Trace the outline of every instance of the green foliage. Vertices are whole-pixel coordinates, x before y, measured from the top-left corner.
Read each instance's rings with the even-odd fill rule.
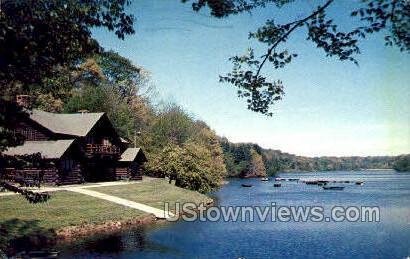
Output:
[[[215,178],[219,181],[226,176],[227,172],[226,167],[224,161],[224,156],[223,152],[219,138],[214,131],[210,129],[208,125],[204,122],[200,121],[196,121],[195,124],[197,136],[195,140],[197,144],[204,146],[210,153],[211,161],[209,161],[209,165],[213,174],[216,173]]]
[[[150,102],[139,92],[147,81],[147,76],[143,69],[132,65],[130,61],[112,52],[97,55],[84,61],[75,72],[76,76],[75,83],[77,87],[71,91],[64,106],[64,112],[77,112],[81,110],[87,110],[91,112],[106,112],[119,134],[143,147],[148,156],[147,170],[149,174],[158,177],[168,177],[175,180],[177,186],[203,192],[207,192],[217,187],[225,175],[226,171],[223,159],[223,153],[216,135],[205,123],[195,120],[180,107],[174,104],[167,105],[158,111],[154,110]]]
[[[96,56],[96,61],[101,68],[102,72],[110,83],[115,84],[121,96],[125,98],[135,95],[140,87],[146,82],[147,78],[147,73],[143,69],[132,64],[131,61],[121,56],[117,53],[112,51],[108,51]]]
[[[255,149],[251,149],[250,151],[251,155],[251,161],[249,170],[249,174],[247,174],[247,176],[258,177],[266,176],[266,171],[264,162],[261,154],[256,151]]]
[[[266,45],[266,52],[256,55],[251,47],[246,54],[241,56],[235,55],[229,59],[233,64],[232,71],[220,77],[220,82],[230,83],[237,88],[239,97],[246,99],[248,109],[271,116],[270,107],[282,98],[284,92],[281,80],[271,78],[264,74],[264,67],[269,63],[274,70],[283,68],[298,55],[286,47],[286,43],[290,41],[293,33],[303,27],[306,29],[306,40],[313,42],[317,48],[322,49],[327,57],[335,57],[342,61],[350,61],[358,64],[355,56],[360,53],[359,44],[368,34],[385,31],[385,45],[390,46],[395,46],[405,53],[410,51],[410,6],[408,1],[392,0],[369,0],[359,1],[350,13],[345,14],[345,20],[359,17],[359,24],[348,31],[342,31],[338,25],[329,14],[328,9],[336,1],[328,0],[311,10],[305,15],[300,15],[297,19],[281,24],[277,23],[273,18],[268,20],[254,32],[249,32],[249,38]],[[219,18],[251,11],[256,8],[264,8],[272,4],[276,5],[271,8],[279,8],[294,0],[194,0],[192,6],[194,11],[198,11],[205,7],[209,8],[211,15]],[[186,0],[182,2],[192,2]]]
[[[175,180],[176,185],[181,187],[186,188],[204,193],[208,192],[212,190],[218,186],[222,180],[220,172],[213,171],[211,165],[213,163],[210,151],[204,146],[198,144],[192,141],[188,141],[190,142],[185,143],[183,147],[180,159],[182,163],[182,170],[178,171]]]
[[[220,82],[227,82],[235,85],[238,89],[237,93],[239,98],[245,98],[247,101],[247,106],[250,110],[271,116],[273,114],[269,112],[269,105],[281,99],[284,93],[282,83],[282,81],[270,82],[264,77],[260,75],[260,61],[255,59],[253,50],[249,49],[247,54],[242,56],[234,56],[229,59],[233,64],[233,70],[225,76],[220,76]],[[275,53],[272,57],[277,59]]]
[[[123,0],[107,1],[109,0],[97,1],[29,0],[16,1],[10,0],[1,1],[0,24],[0,67],[0,82],[5,83],[16,80],[20,81],[25,84],[38,83],[58,65],[71,65],[82,57],[99,51],[99,45],[91,36],[90,27],[104,27],[116,34],[120,39],[124,39],[125,35],[133,33],[133,17],[123,12],[127,1]]]
[[[64,112],[71,113],[75,113],[81,110],[87,110],[90,112],[106,111],[106,102],[108,95],[106,91],[102,87],[86,86],[86,87],[79,89],[74,90],[71,98],[67,102],[64,106]]]
[[[53,96],[53,94],[49,93],[45,94],[38,94],[36,99],[35,102],[35,106],[40,109],[46,111],[51,112],[55,112],[57,113],[62,111],[63,110],[63,106],[64,104],[62,100]]]
[[[193,141],[188,141],[181,146],[183,147],[170,143],[158,153],[152,156],[152,160],[148,169],[157,176],[167,177],[171,180],[175,180],[175,185],[180,187],[198,191],[204,193],[211,191],[218,187],[221,183],[223,179],[225,170],[223,164],[214,164],[212,152],[206,146],[196,143]]]
[[[265,175],[266,170],[263,159],[260,152],[261,148],[254,144],[245,143],[241,143],[237,144],[229,142],[226,138],[221,139],[221,144],[224,155],[224,161],[226,166],[227,172],[228,177],[252,177]]]
[[[129,2],[125,0],[116,0],[112,1],[104,0],[79,1],[73,0],[64,1],[60,0],[5,0],[0,2],[0,84],[2,88],[2,95],[0,99],[0,152],[10,146],[20,145],[23,140],[12,131],[13,122],[22,112],[17,111],[14,106],[4,103],[12,100],[16,94],[35,91],[39,97],[36,105],[49,111],[58,111],[62,109],[60,101],[65,101],[73,85],[70,72],[60,76],[62,70],[71,71],[75,68],[79,61],[85,57],[101,51],[99,45],[91,36],[91,27],[102,27],[114,32],[120,39],[124,39],[125,35],[134,33],[133,27],[133,16],[125,14],[124,9]],[[25,191],[9,185],[1,179],[1,184],[15,191],[23,193]],[[47,101],[53,101],[49,105]]]
[[[410,172],[410,155],[402,155],[397,158],[395,162],[394,160],[393,168],[397,171],[403,171]]]
[[[14,125],[21,119],[28,116],[22,109],[13,102],[0,97],[0,153],[8,148],[6,147],[11,147],[16,146],[24,142],[24,138],[20,135],[15,133],[13,129],[13,125]]]
[[[409,170],[407,166],[409,161],[409,155],[405,155],[396,157],[390,156],[358,157],[308,157],[298,156],[282,152],[280,150],[264,149],[255,144],[243,143],[232,143],[225,139],[221,139],[221,145],[223,150],[225,163],[229,177],[251,177],[264,175],[265,170],[267,175],[274,175],[279,172],[288,171],[334,171],[336,170],[345,171],[367,169],[390,169],[394,167],[397,170]],[[262,165],[259,156],[261,156],[264,167]]]
[[[180,107],[174,104],[168,105],[159,112],[157,117],[151,129],[152,138],[154,145],[159,147],[163,147],[169,144],[181,145],[184,143],[195,134],[195,130],[193,126],[193,119]]]
[[[175,180],[177,186],[205,193],[217,188],[221,183],[226,174],[226,170],[223,158],[223,153],[217,135],[203,121],[196,121],[179,107],[174,104],[164,107],[155,118],[149,134],[151,150],[147,165],[147,169],[150,174],[156,176],[167,177],[171,180]]]
[[[87,110],[91,112],[106,112],[114,126],[123,137],[132,140],[138,140],[138,144],[146,143],[146,140],[138,139],[135,138],[138,131],[147,131],[148,126],[153,118],[153,109],[147,98],[140,93],[141,89],[145,88],[148,81],[148,74],[142,69],[132,65],[130,61],[113,52],[105,52],[101,54],[85,60],[79,65],[77,69],[65,72],[71,75],[72,81],[77,87],[70,92],[67,96],[64,108],[64,112],[77,112],[80,110]],[[67,77],[65,74],[61,74],[63,78]]]

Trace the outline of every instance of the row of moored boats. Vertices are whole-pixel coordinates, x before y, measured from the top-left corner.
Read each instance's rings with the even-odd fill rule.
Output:
[[[320,186],[325,190],[342,190],[346,187],[344,186],[339,186],[341,185],[335,186],[330,184],[338,183],[345,184],[353,183],[356,185],[362,185],[365,183],[362,181],[340,180],[301,180],[298,178],[280,178],[278,177],[274,179],[275,181],[273,187],[280,187],[283,185],[279,182],[285,181],[294,182],[300,182],[304,183],[308,185],[315,185]],[[268,177],[264,177],[260,180],[266,182],[270,180]],[[242,184],[242,187],[251,187],[254,185],[250,184]]]

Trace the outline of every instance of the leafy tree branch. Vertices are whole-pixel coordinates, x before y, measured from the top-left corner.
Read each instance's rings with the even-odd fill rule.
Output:
[[[303,18],[283,24],[276,23],[274,19],[270,19],[255,32],[249,33],[249,37],[267,45],[266,53],[259,57],[255,57],[254,51],[251,47],[244,56],[234,56],[229,59],[234,65],[232,71],[220,77],[220,82],[227,82],[237,87],[239,97],[246,99],[248,109],[267,115],[272,116],[270,109],[273,104],[282,99],[284,92],[282,80],[272,80],[268,75],[264,75],[266,64],[270,63],[275,70],[282,68],[291,62],[293,58],[297,57],[297,53],[292,53],[285,47],[292,33],[299,28],[305,27],[307,32],[306,39],[315,43],[316,47],[322,49],[328,57],[336,57],[342,61],[350,61],[358,65],[355,55],[360,54],[358,43],[369,34],[386,30],[385,42],[387,46],[394,46],[407,53],[410,49],[410,1],[398,0],[364,0],[358,3],[358,7],[352,11],[348,17],[357,17],[364,24],[346,32],[341,31],[336,23],[329,16],[328,10],[335,0],[328,0],[318,6]],[[245,12],[250,12],[256,8],[267,8],[269,4],[274,4],[279,7],[294,1],[290,0],[197,0],[192,3],[193,10],[198,11],[205,7],[209,8],[213,16],[220,18]]]

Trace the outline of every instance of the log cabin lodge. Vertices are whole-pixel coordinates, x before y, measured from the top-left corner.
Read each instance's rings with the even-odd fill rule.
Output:
[[[29,116],[25,119],[17,122],[15,126],[15,132],[19,133],[25,137],[23,145],[8,148],[3,155],[12,156],[22,156],[40,153],[42,164],[28,168],[5,168],[5,174],[8,179],[17,181],[22,180],[27,182],[36,181],[50,185],[77,184],[87,182],[109,181],[126,179],[137,180],[142,180],[143,163],[147,161],[141,148],[129,147],[129,143],[120,137],[105,113],[89,113],[85,112],[69,114],[50,113],[40,110],[28,110]],[[28,107],[29,96],[17,96],[17,104]]]

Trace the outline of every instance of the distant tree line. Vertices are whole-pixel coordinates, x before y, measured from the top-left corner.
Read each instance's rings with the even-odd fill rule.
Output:
[[[393,168],[397,171],[403,171],[410,172],[410,155],[408,154],[406,155],[402,155],[397,157],[394,162],[393,164]]]
[[[410,171],[410,155],[394,156],[373,156],[361,157],[357,156],[345,157],[332,157],[328,156],[318,157],[309,157],[299,156],[283,152],[279,150],[264,149],[256,144],[248,143],[231,143],[226,138],[222,138],[221,143],[224,153],[225,162],[229,177],[239,177],[262,176],[265,171],[267,175],[274,175],[279,172],[302,171],[332,171],[341,170],[345,171],[367,169],[394,169],[398,171]],[[257,153],[262,159],[264,168],[259,170],[259,174],[254,175],[251,170],[254,160],[252,156],[252,152]]]

